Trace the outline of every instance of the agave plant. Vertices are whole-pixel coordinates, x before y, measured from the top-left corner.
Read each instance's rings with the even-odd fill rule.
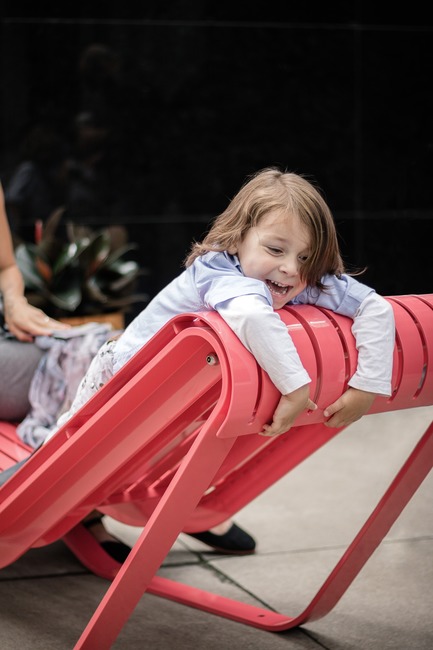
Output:
[[[41,308],[50,316],[58,318],[72,315],[88,315],[120,310],[125,311],[133,304],[147,301],[147,295],[135,292],[138,277],[146,271],[127,255],[138,247],[127,240],[127,232],[123,226],[110,226],[97,230],[70,222],[62,224],[64,209],[59,209],[48,218],[42,230],[39,224],[34,243],[19,243],[15,250],[16,258],[24,279],[27,298],[31,304]],[[59,236],[60,225],[64,226],[65,236]]]

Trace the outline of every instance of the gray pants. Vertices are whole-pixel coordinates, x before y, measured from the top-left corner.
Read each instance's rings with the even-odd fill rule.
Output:
[[[26,343],[2,337],[0,332],[0,419],[14,422],[18,422],[24,419],[30,409],[28,397],[30,385],[34,373],[44,352],[33,343]]]

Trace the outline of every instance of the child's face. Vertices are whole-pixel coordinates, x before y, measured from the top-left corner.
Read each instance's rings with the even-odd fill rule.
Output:
[[[305,288],[306,282],[300,279],[299,270],[310,254],[310,237],[305,227],[296,215],[284,216],[272,212],[262,218],[258,226],[251,228],[237,248],[237,253],[243,272],[246,276],[261,280],[266,284],[272,296],[274,309],[279,309],[301,292]]]

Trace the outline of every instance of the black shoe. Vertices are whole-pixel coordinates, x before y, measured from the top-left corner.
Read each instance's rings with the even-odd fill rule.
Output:
[[[116,561],[121,564],[125,561],[129,554],[131,550],[131,548],[119,540],[111,541],[107,541],[99,542],[100,546]]]
[[[229,530],[224,535],[218,535],[207,531],[196,533],[188,533],[188,535],[204,543],[221,553],[238,555],[245,554],[249,554],[254,552],[256,547],[256,542],[248,533],[233,523]]]
[[[123,563],[129,555],[131,548],[119,540],[115,539],[113,540],[100,541],[96,540],[109,556],[119,563]],[[90,530],[94,525],[101,522],[103,515],[98,515],[90,519],[82,522],[82,523],[86,529]]]

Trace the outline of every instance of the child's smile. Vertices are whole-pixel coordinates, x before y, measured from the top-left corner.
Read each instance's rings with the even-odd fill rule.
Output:
[[[280,283],[275,282],[271,280],[267,279],[266,283],[271,293],[272,294],[279,295],[283,296],[287,294],[291,287],[291,285],[284,285]]]

